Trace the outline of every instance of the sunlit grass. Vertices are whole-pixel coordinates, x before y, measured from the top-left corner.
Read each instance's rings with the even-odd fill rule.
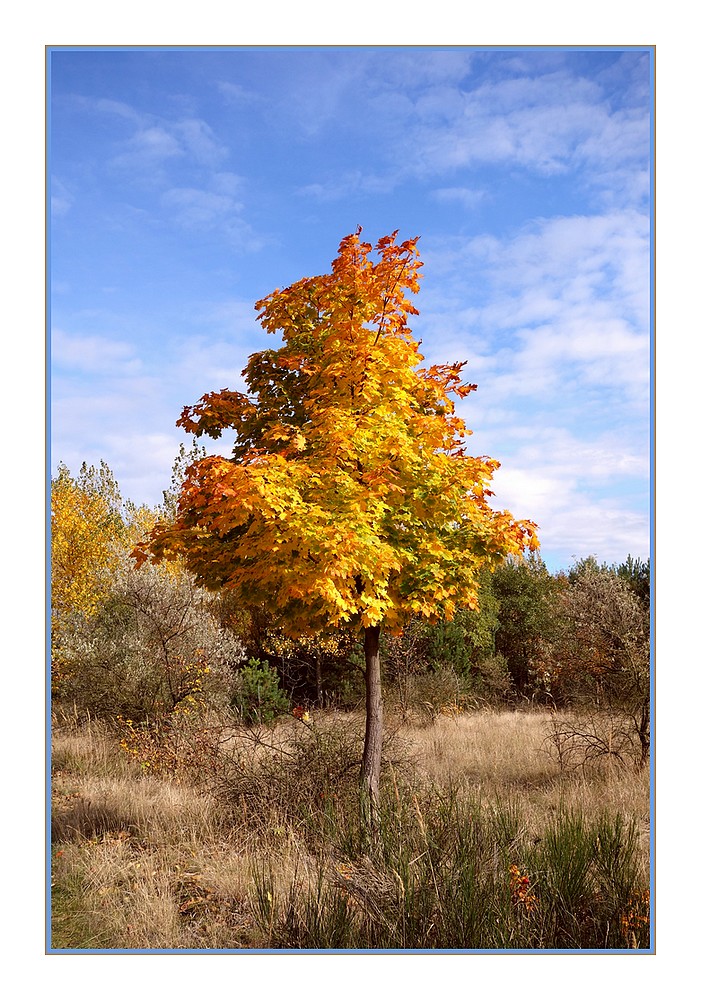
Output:
[[[487,947],[511,946],[494,929],[509,926],[513,947],[545,947],[564,919],[557,909],[558,883],[547,883],[548,915],[514,924],[508,877],[511,863],[550,870],[542,849],[567,816],[573,817],[572,837],[586,855],[597,841],[596,823],[620,822],[624,830],[636,828],[633,861],[643,887],[648,871],[648,776],[642,771],[604,764],[565,775],[544,747],[551,716],[545,711],[484,711],[439,720],[432,726],[403,726],[389,741],[383,794],[388,816],[379,855],[369,859],[359,838],[356,787],[362,720],[359,716],[317,714],[309,727],[291,720],[272,731],[227,733],[215,775],[179,773],[176,778],[151,773],[119,748],[116,733],[95,723],[55,728],[53,758],[53,947],[60,949],[225,949],[290,947],[338,947],[388,946],[371,942],[395,941],[392,947],[470,947],[470,940],[489,940]],[[491,930],[473,921],[487,899],[494,923]],[[345,884],[338,873],[340,865],[348,864],[356,882]],[[463,923],[452,944],[445,944],[455,920]],[[433,891],[435,913],[425,911]],[[582,898],[597,892],[592,881]],[[635,942],[641,940],[646,927],[639,925]],[[596,907],[586,919],[600,920]]]

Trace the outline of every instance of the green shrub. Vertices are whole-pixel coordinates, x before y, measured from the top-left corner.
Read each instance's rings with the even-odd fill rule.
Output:
[[[236,687],[231,699],[231,705],[245,723],[269,724],[279,716],[290,711],[290,702],[288,696],[280,687],[280,680],[276,671],[269,665],[268,661],[260,661],[252,657],[238,673]]]

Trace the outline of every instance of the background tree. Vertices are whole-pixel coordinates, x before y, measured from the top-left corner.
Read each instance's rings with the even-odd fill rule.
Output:
[[[495,571],[492,581],[492,590],[499,604],[498,623],[495,635],[496,652],[504,656],[516,690],[521,694],[530,695],[534,668],[557,627],[556,614],[553,598],[557,588],[556,580],[549,574],[541,558],[535,554],[522,561],[508,560]]]
[[[648,613],[650,609],[650,595],[651,581],[650,576],[651,570],[650,559],[644,560],[636,558],[629,554],[625,562],[616,567],[616,574],[627,583],[629,587],[638,598]]]
[[[129,556],[132,546],[161,518],[171,515],[167,505],[155,511],[124,500],[112,471],[103,460],[98,467],[83,465],[76,477],[61,463],[51,486],[51,614],[52,688],[54,696],[94,715],[113,718],[119,715],[138,721],[171,713],[177,707],[216,692],[225,699],[233,668],[243,657],[243,646],[222,623],[218,601],[196,585],[181,560],[137,570]],[[182,448],[174,463],[174,483],[192,456]]]
[[[108,595],[113,573],[119,563],[125,532],[122,501],[117,484],[107,465],[103,461],[98,468],[83,464],[77,477],[72,476],[68,468],[61,463],[51,485],[51,635],[52,687],[57,693],[66,677],[67,663],[65,652],[66,643],[78,620],[89,620],[96,614]]]
[[[592,558],[574,566],[569,584],[559,592],[558,615],[561,626],[557,640],[551,645],[546,658],[550,684],[568,696],[593,701],[601,710],[626,713],[631,721],[639,742],[641,763],[647,763],[650,745],[650,646],[648,610],[622,575],[612,568],[598,566]]]
[[[206,456],[206,449],[196,440],[188,449],[184,443],[180,444],[178,452],[173,463],[171,475],[171,484],[169,489],[163,491],[163,501],[159,511],[162,520],[174,520],[177,513],[177,502],[190,465]]]
[[[649,612],[650,606],[650,579],[651,567],[649,558],[645,560],[629,554],[624,562],[610,565],[598,562],[595,556],[589,556],[579,560],[570,568],[568,575],[570,582],[574,582],[586,574],[607,573],[612,573],[625,582],[628,587],[640,601],[643,607]]]
[[[490,509],[488,485],[498,462],[465,454],[465,423],[455,415],[453,396],[463,397],[476,387],[462,382],[463,363],[419,367],[423,358],[407,322],[417,311],[407,296],[418,291],[420,263],[415,239],[397,244],[396,233],[378,241],[375,261],[359,230],[342,241],[330,274],[305,278],[255,304],[264,330],[282,334],[283,346],[252,355],[244,372],[249,394],[226,390],[209,394],[184,410],[178,423],[188,432],[219,438],[226,429],[236,433],[232,457],[210,456],[194,463],[183,485],[175,523],[159,525],[136,551],[138,560],[182,556],[198,581],[210,589],[231,589],[247,604],[271,602],[291,635],[349,622],[363,630],[365,658],[366,726],[361,776],[371,818],[378,804],[382,739],[382,704],[379,649],[380,629],[399,630],[413,614],[431,620],[453,617],[458,606],[476,608],[480,570],[537,545],[533,524]]]

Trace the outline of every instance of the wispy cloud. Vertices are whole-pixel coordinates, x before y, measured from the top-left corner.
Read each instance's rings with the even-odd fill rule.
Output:
[[[257,91],[245,87],[240,84],[224,80],[218,82],[217,87],[221,95],[230,103],[235,106],[240,107],[260,106],[266,103],[262,95]]]
[[[108,374],[112,377],[121,376],[133,376],[142,370],[142,363],[135,354],[133,345],[121,339],[114,339],[101,335],[80,335],[70,334],[59,328],[53,328],[51,335],[51,349],[52,363],[56,372],[64,370],[94,375]]]
[[[649,324],[649,224],[646,216],[631,212],[618,212],[600,216],[578,216],[541,219],[502,239],[488,234],[470,238],[428,239],[424,248],[426,271],[440,282],[441,296],[434,299],[429,288],[426,299],[430,312],[451,314],[453,301],[464,301],[464,289],[469,286],[474,304],[462,319],[491,345],[503,346],[503,332],[508,330],[511,347],[515,336],[528,341],[530,328],[552,333],[568,353],[590,357],[600,351],[610,355],[609,341],[614,323],[619,331],[627,327],[632,336],[647,335]],[[589,323],[589,344],[578,346],[578,338]]]
[[[576,173],[591,193],[605,200],[610,182],[617,182],[617,195],[631,204],[644,204],[648,196],[649,114],[644,57],[627,59],[627,76],[621,72],[619,85],[631,91],[625,108],[612,103],[601,79],[581,76],[556,53],[550,61],[541,53],[542,72],[535,74],[533,63],[516,56],[500,64],[498,73],[484,69],[483,58],[468,52],[405,53],[363,52],[358,58],[340,55],[327,86],[310,91],[305,78],[285,96],[285,111],[306,133],[334,132],[338,120],[346,122],[352,107],[352,126],[357,148],[366,140],[376,152],[375,172],[395,184],[406,178],[451,178],[460,172],[494,166],[531,172],[544,178]],[[640,181],[626,189],[623,172],[637,172]]]
[[[229,148],[213,127],[201,117],[157,114],[140,111],[126,103],[112,100],[76,98],[72,103],[76,109],[104,120],[118,120],[120,128],[112,130],[102,183],[120,184],[122,201],[114,224],[120,228],[128,218],[138,222],[143,215],[144,192],[158,192],[158,201],[149,203],[148,214],[153,218],[155,205],[160,205],[159,222],[191,231],[218,232],[231,246],[251,252],[258,250],[267,242],[245,219],[244,177],[228,168]],[[65,211],[68,204],[64,187],[59,189],[58,211]]]
[[[537,468],[517,468],[511,462],[495,472],[494,483],[496,507],[510,510],[515,517],[526,517],[538,523],[541,545],[549,552],[558,554],[560,564],[565,565],[576,559],[592,555],[606,562],[621,562],[629,553],[642,555],[649,553],[649,517],[643,501],[637,509],[630,506],[629,498],[588,496],[580,480],[569,480],[557,470],[551,476]]]
[[[215,168],[219,166],[227,159],[228,149],[216,136],[214,131],[204,120],[196,118],[188,118],[175,121],[172,125],[173,132],[181,144],[185,152],[191,156],[195,162],[205,166]]]
[[[649,290],[646,281],[649,248],[647,218],[632,212],[618,212],[607,215],[562,217],[539,220],[503,239],[489,234],[470,238],[429,239],[425,245],[426,292],[415,324],[429,361],[470,359],[466,375],[479,389],[457,408],[475,434],[471,446],[504,462],[495,479],[496,503],[542,524],[541,541],[548,551],[559,550],[562,561],[594,551],[602,558],[624,558],[628,552],[645,553],[648,543]],[[576,542],[582,546],[576,553],[561,549]],[[465,288],[471,289],[472,305],[466,306]]]
[[[58,178],[52,176],[51,183],[51,211],[52,217],[57,218],[65,216],[70,210],[74,197],[67,186]]]
[[[111,158],[112,166],[123,171],[145,173],[150,176],[168,161],[184,156],[184,147],[172,131],[160,125],[154,124],[140,127],[122,144],[119,152]]]
[[[387,194],[393,189],[395,181],[390,177],[357,170],[346,172],[340,175],[334,175],[331,179],[306,185],[298,189],[297,193],[302,196],[310,197],[321,202],[330,202],[339,201],[360,194]]]
[[[242,204],[229,196],[194,188],[173,188],[162,194],[161,203],[170,214],[174,221],[186,228],[199,229],[209,229],[220,225],[223,218],[238,214],[242,208]]]
[[[465,187],[447,187],[436,189],[429,194],[436,201],[442,203],[455,203],[468,210],[474,209],[477,205],[481,203],[485,197],[486,192],[482,190]]]
[[[649,121],[647,105],[618,112],[608,105],[595,82],[578,78],[569,72],[558,72],[534,78],[522,75],[514,79],[483,83],[475,87],[455,88],[450,97],[443,91],[436,92],[435,101],[424,95],[415,107],[413,121],[409,122],[404,147],[406,158],[421,175],[440,175],[454,169],[493,163],[519,165],[546,176],[572,171],[585,162],[611,170],[617,164],[644,163],[648,151]]]
[[[216,303],[192,303],[184,322],[192,322],[196,315],[207,333],[197,334],[172,333],[165,351],[160,350],[156,360],[149,340],[116,338],[101,330],[107,320],[99,316],[94,319],[95,333],[86,335],[55,328],[52,333],[52,448],[54,456],[75,469],[84,461],[95,464],[104,459],[115,473],[125,495],[152,503],[160,502],[162,489],[170,481],[170,470],[180,442],[187,438],[175,425],[183,406],[194,402],[206,392],[225,387],[246,390],[241,374],[251,351],[268,343],[266,336],[257,325],[252,303],[232,299]],[[109,323],[125,328],[134,327],[131,318],[112,316]],[[227,453],[233,443],[233,437],[218,443],[223,453]]]

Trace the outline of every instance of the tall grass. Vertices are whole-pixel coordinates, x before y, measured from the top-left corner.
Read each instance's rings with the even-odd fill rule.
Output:
[[[603,816],[588,821],[580,812],[555,813],[538,837],[527,836],[512,808],[459,799],[454,793],[422,805],[416,796],[402,795],[384,812],[379,843],[372,854],[336,853],[322,856],[312,879],[306,871],[282,892],[278,891],[272,865],[257,871],[254,913],[259,927],[266,932],[270,948],[471,949],[616,948],[645,947],[649,943],[647,886],[641,865],[630,848],[638,835],[634,823]]]
[[[647,779],[639,771],[602,767],[565,775],[546,751],[547,712],[482,712],[397,731],[387,746],[380,836],[369,848],[360,825],[357,784],[363,721],[353,716],[321,716],[308,725],[292,720],[273,731],[214,728],[198,738],[219,742],[206,758],[211,768],[156,775],[119,749],[117,735],[97,725],[57,727],[54,737],[53,894],[53,947],[63,949],[219,948],[445,949],[644,948],[649,944]]]

